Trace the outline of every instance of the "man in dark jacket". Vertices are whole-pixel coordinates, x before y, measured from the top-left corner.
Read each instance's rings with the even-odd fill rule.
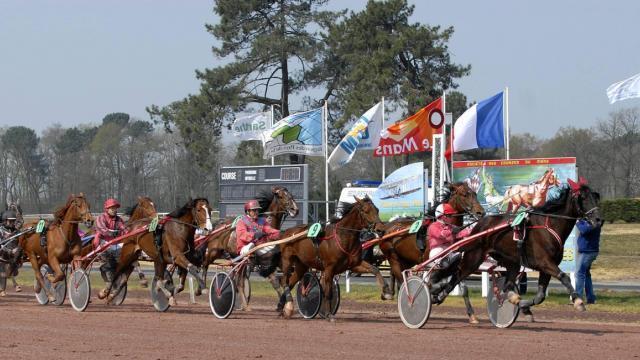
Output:
[[[596,297],[593,288],[590,270],[593,262],[599,254],[599,246],[601,231],[603,223],[593,225],[589,222],[585,220],[578,220],[577,225],[580,234],[577,241],[578,245],[578,269],[576,275],[576,291],[580,297],[583,297],[583,290],[586,291],[586,298],[587,304],[592,304],[596,302]]]

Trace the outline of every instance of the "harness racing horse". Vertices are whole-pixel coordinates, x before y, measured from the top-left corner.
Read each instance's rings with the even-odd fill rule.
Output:
[[[273,229],[280,229],[287,216],[294,217],[298,215],[299,209],[291,193],[285,187],[277,186],[273,186],[270,193],[262,192],[257,198],[261,208],[261,215],[267,215],[267,221]],[[237,256],[236,240],[235,229],[230,227],[228,229],[216,234],[209,239],[202,267],[206,280],[206,275],[209,265],[217,259],[221,258],[225,253],[233,257]],[[263,277],[267,278],[280,297],[281,294],[281,287],[274,274],[276,266],[268,266],[265,270],[260,272]],[[220,221],[215,228],[219,228],[232,223],[234,218],[229,217]],[[237,285],[239,293],[244,294],[244,281],[239,281]],[[279,264],[279,254],[275,254],[271,264]],[[245,297],[241,295],[242,307],[246,309]]]
[[[36,278],[35,291],[37,293],[44,288],[50,301],[55,301],[55,295],[45,287],[44,280],[40,271],[41,267],[46,264],[53,270],[54,274],[47,275],[53,289],[55,284],[64,279],[65,275],[61,268],[61,264],[69,264],[77,256],[81,255],[82,247],[81,240],[78,234],[78,223],[83,222],[90,225],[93,221],[90,211],[90,207],[83,193],[76,195],[72,194],[68,199],[65,205],[55,211],[53,221],[49,223],[45,230],[47,239],[46,254],[40,243],[41,234],[35,232],[20,237],[19,243],[31,263]]]
[[[117,267],[114,273],[113,279],[115,279],[110,286],[102,289],[97,296],[101,299],[107,298],[108,305],[122,290],[128,279],[133,269],[133,263],[138,259],[139,251],[136,252],[135,239],[124,239]],[[157,217],[157,211],[153,202],[149,197],[138,196],[138,202],[130,208],[125,211],[125,214],[129,216],[126,225],[128,231],[148,224],[151,219]],[[92,251],[92,245],[90,241],[83,249],[83,253]],[[116,291],[111,295],[111,291],[117,283]],[[125,243],[130,245],[125,247]]]
[[[384,232],[384,225],[379,217],[378,210],[369,197],[361,200],[357,198],[355,203],[347,205],[345,209],[346,215],[339,219],[333,219],[330,224],[325,226],[319,234],[319,240],[305,237],[298,240],[280,245],[285,288],[277,307],[283,310],[284,317],[288,318],[292,315],[293,309],[291,290],[307,271],[311,267],[322,271],[320,282],[324,297],[320,311],[330,320],[334,320],[334,316],[329,309],[333,294],[333,288],[332,284],[334,276],[348,270],[356,272],[371,272],[370,266],[361,259],[362,248],[359,238],[360,230],[369,229],[379,233]],[[283,236],[285,238],[304,231],[308,226],[304,225],[286,230]],[[387,286],[378,270],[376,275],[383,288]]]
[[[175,210],[162,219],[155,232],[147,232],[125,240],[117,268],[116,275],[124,272],[138,257],[141,250],[153,259],[155,272],[153,285],[167,296],[171,305],[176,305],[174,296],[179,290],[171,285],[170,274],[167,270],[167,264],[177,264],[179,272],[183,269],[192,274],[198,281],[200,286],[204,286],[204,280],[200,275],[197,268],[192,262],[194,255],[194,236],[196,229],[206,226],[207,219],[211,210],[208,200],[204,198],[191,199],[183,206]],[[135,230],[141,227],[148,225],[151,221],[143,219],[132,226],[131,231]],[[118,294],[114,292],[107,297],[109,302]]]
[[[543,205],[546,199],[546,194],[551,186],[559,186],[560,182],[554,172],[553,168],[548,168],[540,179],[529,185],[515,185],[511,186],[506,190],[503,201],[508,202],[507,207],[507,212],[516,212],[520,206],[527,207],[539,207]]]
[[[577,219],[583,218],[593,224],[599,224],[603,219],[599,210],[599,194],[591,191],[582,177],[578,183],[568,179],[569,186],[562,189],[558,199],[549,201],[541,207],[526,210],[528,217],[522,226],[524,230],[524,243],[519,251],[517,243],[514,239],[514,229],[510,227],[492,233],[464,247],[464,255],[458,268],[443,291],[450,292],[458,281],[465,278],[479,267],[488,254],[507,269],[507,278],[502,290],[507,292],[508,299],[513,305],[518,305],[529,318],[533,322],[530,307],[542,303],[545,299],[547,287],[551,277],[558,279],[565,287],[569,293],[574,307],[581,312],[585,310],[584,303],[572,286],[569,276],[560,270],[559,265],[562,260],[564,243],[573,229]],[[538,290],[533,300],[521,300],[514,287],[521,265],[540,271]],[[473,234],[510,222],[510,215],[485,216],[473,229]]]
[[[18,269],[22,266],[23,260],[23,252],[21,248],[17,254],[9,259],[0,259],[0,296],[5,296],[6,280],[10,277],[16,292],[21,292],[22,288],[17,282],[16,278],[18,274]],[[22,209],[19,204],[19,200],[17,201],[11,201],[6,204],[5,211],[13,211],[16,215],[16,219],[14,225],[16,233],[20,231],[24,222]],[[17,239],[6,245],[8,247],[15,246],[19,246]]]
[[[396,291],[393,282],[403,283],[402,272],[407,269],[428,259],[430,251],[426,232],[431,220],[416,233],[411,234],[407,232],[383,241],[379,246],[390,264],[392,279],[392,291]],[[453,216],[454,226],[463,227],[463,215],[467,214],[477,218],[484,216],[484,209],[478,201],[476,193],[464,182],[446,184],[448,191],[444,193],[440,203],[447,203],[453,207],[457,214]],[[417,219],[409,218],[393,220],[386,224],[385,234],[389,234],[409,227]],[[466,306],[468,315],[471,323],[477,323],[473,310],[469,302],[467,287],[462,285],[462,292]],[[425,248],[422,252],[417,244],[418,235],[424,237]],[[429,215],[433,218],[434,212]]]

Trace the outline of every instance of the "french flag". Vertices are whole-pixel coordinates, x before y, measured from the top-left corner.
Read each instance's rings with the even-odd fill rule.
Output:
[[[453,151],[457,152],[471,149],[482,148],[505,148],[503,118],[503,91],[496,95],[488,99],[481,101],[465,111],[458,119],[455,123],[453,134]]]

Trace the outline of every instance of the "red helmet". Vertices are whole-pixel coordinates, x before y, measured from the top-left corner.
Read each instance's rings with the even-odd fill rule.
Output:
[[[118,208],[121,206],[119,202],[111,197],[104,202],[104,206],[103,207],[105,210],[114,206]]]
[[[449,203],[439,204],[435,211],[436,220],[443,216],[448,215],[456,214],[456,212],[454,208],[450,205],[448,204]]]
[[[258,201],[254,199],[248,201],[244,204],[244,208],[245,212],[246,212],[252,209],[261,209],[261,207]]]

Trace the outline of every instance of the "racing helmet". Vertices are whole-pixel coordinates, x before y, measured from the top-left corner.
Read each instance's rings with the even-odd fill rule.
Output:
[[[11,210],[5,210],[2,214],[2,220],[3,222],[9,220],[17,220],[17,215],[15,211]]]
[[[244,205],[244,211],[247,212],[250,210],[254,209],[257,210],[261,209],[261,207],[258,201],[254,199],[247,201]]]
[[[118,208],[121,206],[119,202],[116,200],[112,198],[110,198],[105,201],[103,206],[104,210],[105,210],[114,206]]]
[[[437,206],[435,211],[435,215],[436,219],[440,219],[443,216],[456,214],[455,210],[452,206],[447,203],[444,203]]]

